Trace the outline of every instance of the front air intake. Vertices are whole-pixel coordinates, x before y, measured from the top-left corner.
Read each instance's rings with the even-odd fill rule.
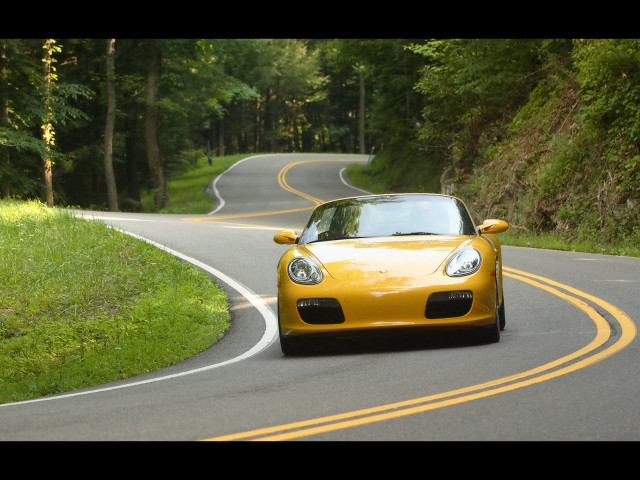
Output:
[[[308,299],[301,299],[297,301],[297,310],[303,322],[310,324],[335,324],[344,323],[345,318],[340,304],[336,299],[330,298],[312,298]]]

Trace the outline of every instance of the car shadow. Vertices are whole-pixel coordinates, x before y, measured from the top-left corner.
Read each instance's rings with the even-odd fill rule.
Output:
[[[314,356],[383,353],[460,348],[487,345],[486,341],[480,339],[474,332],[464,331],[433,331],[429,332],[395,333],[381,335],[361,336],[329,337],[316,338],[309,342],[297,356]]]

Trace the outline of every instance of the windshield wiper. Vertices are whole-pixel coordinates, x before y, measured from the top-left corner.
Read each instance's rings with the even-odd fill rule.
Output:
[[[319,242],[334,241],[341,240],[354,239],[367,238],[369,237],[355,236],[336,236],[338,237],[334,237],[320,238],[306,242],[307,243],[314,243]]]
[[[397,232],[391,235],[394,236],[402,236],[421,235],[437,235],[436,233],[430,232],[423,232],[419,231],[421,232],[411,232],[407,233],[401,232]]]

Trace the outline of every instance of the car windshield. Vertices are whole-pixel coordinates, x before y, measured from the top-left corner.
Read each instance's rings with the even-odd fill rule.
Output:
[[[353,238],[410,235],[476,235],[474,224],[464,204],[456,198],[440,195],[415,194],[411,195],[393,195],[360,197],[333,201],[322,205],[314,210],[300,239],[300,244],[322,241]]]

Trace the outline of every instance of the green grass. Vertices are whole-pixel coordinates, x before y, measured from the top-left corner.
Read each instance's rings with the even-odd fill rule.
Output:
[[[368,174],[367,166],[365,165],[353,164],[346,167],[349,180],[352,184],[369,192],[382,194],[390,192],[389,191],[387,183],[378,176],[373,176]]]
[[[562,235],[554,233],[537,233],[529,232],[519,233],[512,229],[499,235],[498,237],[502,245],[569,251],[635,257],[640,257],[640,247],[635,243],[620,241],[616,242],[602,241],[596,238],[591,239],[573,240]]]
[[[150,245],[100,223],[79,219],[66,212],[50,208],[38,202],[2,200],[0,204],[0,345],[0,404],[71,390],[129,377],[176,363],[212,345],[225,333],[229,323],[227,295],[203,272]]]

